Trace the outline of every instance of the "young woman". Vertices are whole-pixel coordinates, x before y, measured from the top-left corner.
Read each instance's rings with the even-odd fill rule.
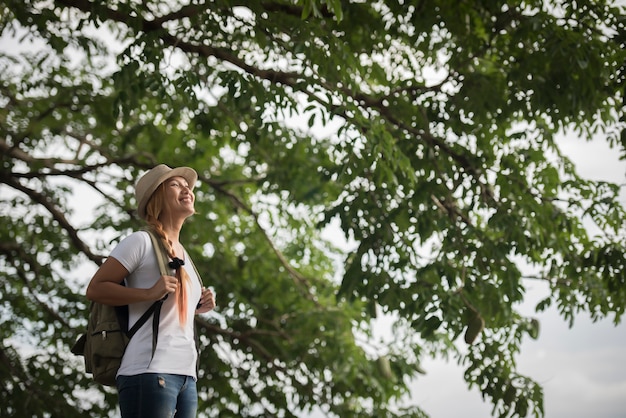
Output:
[[[148,231],[137,231],[125,238],[114,248],[109,257],[95,273],[87,289],[87,298],[100,303],[112,305],[129,305],[129,328],[155,301],[165,298],[160,313],[158,340],[153,352],[152,320],[147,321],[131,339],[125,353],[116,380],[122,418],[159,418],[164,417],[191,418],[196,416],[197,405],[196,376],[197,350],[194,335],[194,315],[211,311],[215,306],[214,296],[210,290],[203,287],[190,258],[178,238],[185,219],[195,213],[193,188],[197,179],[196,171],[187,167],[171,168],[165,165],[158,165],[143,175],[136,184],[135,191],[139,215],[159,236],[176,268],[171,275],[161,275],[153,246]]]

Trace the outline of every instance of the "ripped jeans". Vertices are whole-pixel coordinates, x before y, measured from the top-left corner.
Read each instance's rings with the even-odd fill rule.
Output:
[[[132,376],[118,376],[116,384],[119,396],[119,404],[122,418],[195,418],[198,404],[196,382],[192,377],[172,374],[146,373]]]

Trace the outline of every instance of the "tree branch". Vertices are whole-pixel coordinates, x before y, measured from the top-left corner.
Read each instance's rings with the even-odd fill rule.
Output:
[[[23,185],[15,179],[19,176],[15,173],[6,173],[3,169],[0,173],[0,182],[1,182],[29,196],[34,202],[39,204],[44,207],[68,234],[70,240],[78,250],[84,253],[87,257],[98,265],[102,264],[103,260],[102,256],[95,255],[85,243],[80,238],[77,231],[69,222],[63,213],[49,197],[42,193],[37,192]]]

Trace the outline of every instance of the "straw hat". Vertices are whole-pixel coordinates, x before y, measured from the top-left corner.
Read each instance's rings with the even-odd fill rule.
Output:
[[[190,189],[193,189],[197,179],[197,172],[191,168],[185,167],[171,168],[165,164],[161,164],[156,166],[144,174],[138,181],[135,187],[135,194],[138,207],[137,211],[140,218],[145,219],[146,213],[146,206],[152,195],[161,183],[170,178],[179,176],[184,178],[188,183]]]

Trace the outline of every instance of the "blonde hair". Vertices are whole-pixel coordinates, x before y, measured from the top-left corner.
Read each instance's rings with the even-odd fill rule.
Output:
[[[159,236],[168,255],[172,260],[176,257],[171,240],[167,236],[163,228],[163,224],[160,217],[166,202],[165,197],[165,182],[158,187],[150,198],[146,206],[146,214],[145,219],[148,224]],[[178,290],[176,293],[176,301],[180,324],[184,326],[187,320],[188,286],[191,280],[185,269],[182,266],[176,269],[176,276],[179,282]]]

